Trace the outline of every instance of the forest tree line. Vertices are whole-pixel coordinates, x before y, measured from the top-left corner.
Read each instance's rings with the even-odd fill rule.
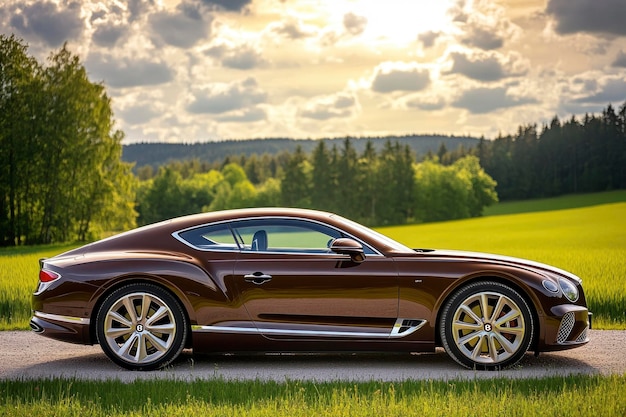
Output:
[[[497,201],[496,184],[482,169],[476,156],[466,155],[448,166],[441,165],[436,157],[417,164],[408,146],[389,141],[379,153],[369,141],[361,154],[357,154],[351,139],[345,139],[341,147],[328,148],[326,142],[320,141],[309,156],[298,147],[294,153],[284,152],[276,156],[228,158],[221,167],[211,167],[196,160],[172,163],[160,168],[154,176],[142,169],[137,196],[138,223],[146,224],[184,214],[235,208],[263,206],[278,206],[311,208],[335,212],[369,225],[382,225],[455,219],[482,215],[483,208]]]
[[[610,104],[600,115],[586,115],[583,120],[553,121],[539,130],[536,126],[519,127],[517,135],[501,136],[492,141],[482,139],[472,148],[460,147],[449,151],[443,143],[438,150],[419,157],[405,144],[388,139],[382,148],[365,139],[347,139],[331,143],[321,139],[309,153],[300,148],[282,153],[226,157],[222,162],[194,160],[172,162],[155,170],[149,166],[138,168],[136,173],[121,159],[123,132],[115,130],[110,100],[102,84],[90,82],[80,60],[64,47],[50,55],[46,66],[27,54],[27,44],[13,36],[0,35],[0,246],[91,240],[100,237],[101,232],[119,231],[168,218],[202,211],[255,206],[277,206],[308,207],[336,212],[369,225],[380,225],[447,220],[481,215],[483,208],[501,199],[518,199],[626,188],[626,103],[616,112]]]
[[[482,167],[498,182],[497,191],[501,200],[519,200],[575,193],[583,193],[622,189],[626,188],[626,101],[617,110],[610,104],[598,115],[586,115],[580,120],[573,116],[564,122],[555,117],[550,123],[539,128],[535,125],[521,126],[515,135],[500,136],[493,141],[481,140],[479,145],[470,152],[479,157]]]

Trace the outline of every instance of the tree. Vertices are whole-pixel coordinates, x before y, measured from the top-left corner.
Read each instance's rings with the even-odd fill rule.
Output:
[[[337,179],[336,166],[332,162],[332,155],[327,149],[325,141],[320,141],[314,149],[312,156],[312,168],[311,205],[317,209],[331,211],[335,211],[337,194]]]
[[[497,202],[497,195],[495,191],[496,182],[480,167],[477,157],[467,156],[457,161],[452,166],[443,166],[436,160],[425,161],[415,166],[415,215],[418,220],[426,222],[431,221],[440,221],[480,216],[484,207]]]
[[[467,195],[467,200],[466,204],[469,212],[469,217],[476,217],[481,216],[484,208],[492,205],[499,201],[496,191],[496,183],[484,170],[480,165],[478,158],[474,156],[465,156],[455,162],[452,166],[457,171],[457,175],[467,178],[471,185],[470,191]]]
[[[134,225],[135,212],[133,206],[135,183],[130,172],[130,165],[121,161],[121,148],[122,132],[112,130],[113,122],[110,101],[102,85],[90,82],[77,56],[72,55],[65,46],[49,57],[49,66],[43,67],[26,54],[26,46],[14,37],[0,36],[0,64],[2,68],[0,83],[0,137],[3,161],[7,161],[0,174],[0,188],[2,195],[0,206],[0,232],[2,244],[43,243],[91,238],[99,230],[106,228],[124,228]],[[119,202],[112,207],[111,202]]]
[[[288,207],[301,207],[306,208],[311,206],[310,189],[311,191],[311,173],[312,169],[311,165],[307,160],[305,155],[301,147],[297,147],[296,152],[289,158],[284,170],[284,174],[281,183],[281,199],[284,205]]]
[[[36,150],[33,120],[38,120],[37,111],[41,105],[40,96],[35,92],[42,89],[40,74],[41,69],[35,59],[27,55],[27,46],[12,35],[8,37],[0,34],[0,159],[2,163],[0,167],[0,245],[16,245],[22,242],[23,234],[29,234],[28,230],[32,223],[33,211],[36,205],[32,202],[34,189],[37,179],[41,174],[32,168],[38,164],[36,158],[41,156]]]

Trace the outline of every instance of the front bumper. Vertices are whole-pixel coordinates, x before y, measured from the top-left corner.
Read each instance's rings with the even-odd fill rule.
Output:
[[[568,349],[584,345],[589,342],[588,331],[592,325],[592,315],[586,307],[573,305],[560,305],[551,308],[550,312],[550,316],[546,317],[545,330],[543,340],[539,347],[539,351],[551,351]]]

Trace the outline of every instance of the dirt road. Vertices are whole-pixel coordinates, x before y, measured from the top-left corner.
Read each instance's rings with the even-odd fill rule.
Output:
[[[510,378],[531,378],[577,374],[626,374],[626,331],[604,331],[592,330],[590,334],[591,342],[585,346],[574,350],[551,353],[543,353],[537,358],[530,353],[513,369],[495,372],[483,372],[463,369],[453,361],[441,350],[433,354],[407,355],[371,354],[347,355],[319,355],[197,356],[185,351],[175,363],[165,370],[150,372],[135,372],[123,370],[112,363],[102,352],[98,346],[82,346],[57,342],[29,332],[0,332],[0,379],[23,379],[64,377],[95,380],[116,379],[127,382],[139,379],[167,378],[181,380],[211,379],[242,380],[254,379],[279,381],[292,380],[304,380],[327,381],[335,380],[356,381],[378,380],[383,381],[399,381],[409,379],[469,379],[503,377]]]

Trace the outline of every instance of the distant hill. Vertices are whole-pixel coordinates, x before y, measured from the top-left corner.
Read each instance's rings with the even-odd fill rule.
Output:
[[[153,143],[144,143],[124,145],[122,159],[126,162],[135,162],[135,168],[147,165],[157,167],[176,160],[184,160],[197,159],[211,163],[223,161],[227,156],[261,154],[266,153],[271,155],[286,151],[292,152],[300,145],[305,153],[310,153],[320,140],[302,139],[273,138],[271,139],[232,140],[224,141],[187,144]],[[352,143],[358,153],[362,153],[369,139],[377,150],[382,149],[385,143],[389,140],[393,143],[397,141],[402,145],[407,144],[418,158],[425,155],[430,151],[436,153],[443,142],[448,151],[453,151],[462,145],[466,148],[477,146],[478,138],[436,135],[412,135],[410,136],[399,136],[360,138],[352,138]],[[336,146],[341,149],[345,138],[337,138],[335,139],[319,139],[326,141],[329,148]]]

